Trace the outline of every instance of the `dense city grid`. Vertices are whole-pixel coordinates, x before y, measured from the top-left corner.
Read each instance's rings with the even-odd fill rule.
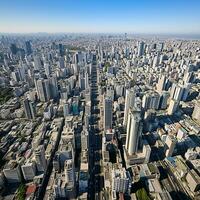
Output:
[[[200,40],[177,39],[165,37],[156,38],[135,36],[130,34],[36,34],[5,34],[0,36],[0,199],[51,200],[55,199],[104,200],[128,199],[139,200],[193,200],[200,200],[200,50]]]

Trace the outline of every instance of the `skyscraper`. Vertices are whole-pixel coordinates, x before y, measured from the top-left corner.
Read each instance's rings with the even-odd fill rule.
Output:
[[[129,110],[128,118],[127,127],[126,144],[125,147],[129,155],[135,154],[137,152],[138,148],[139,140],[142,132],[141,115],[141,109],[137,107],[132,107],[134,108],[130,109]]]
[[[30,55],[32,53],[32,49],[30,41],[26,41],[25,44],[25,51],[27,55]]]
[[[50,98],[49,82],[48,79],[40,79],[36,81],[36,84],[37,94],[40,100],[40,101],[45,102],[49,100]]]
[[[44,172],[46,169],[46,163],[45,154],[45,150],[43,145],[40,145],[35,151],[35,159],[37,167],[37,170],[40,172]]]
[[[145,43],[142,41],[138,43],[138,55],[139,57],[143,55],[144,53],[144,47]]]
[[[35,117],[35,108],[32,102],[30,101],[26,98],[23,100],[23,105],[25,113],[27,119],[34,119]]]
[[[17,54],[18,49],[15,43],[14,45],[13,42],[10,47],[11,53],[15,55],[16,54]]]
[[[74,185],[75,181],[75,173],[74,164],[72,160],[66,160],[65,163],[65,168],[64,166],[65,172],[65,179],[66,183],[73,185]]]
[[[112,113],[112,101],[109,97],[105,97],[104,100],[104,130],[111,129],[112,127],[112,116],[113,118]]]
[[[123,123],[125,127],[127,125],[128,115],[129,109],[134,106],[135,100],[135,91],[132,87],[132,89],[127,89],[126,91],[125,104],[124,119]]]
[[[162,75],[162,76],[159,80],[157,84],[157,91],[160,95],[164,89],[165,91],[166,80],[166,76]]]
[[[48,78],[49,82],[50,96],[50,98],[55,99],[58,97],[58,91],[57,78],[55,74],[52,74],[52,76]]]

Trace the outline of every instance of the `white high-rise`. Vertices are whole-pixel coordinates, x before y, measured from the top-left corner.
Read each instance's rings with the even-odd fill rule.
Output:
[[[127,125],[128,115],[129,109],[134,106],[135,100],[135,91],[132,87],[132,89],[128,89],[126,90],[125,105],[124,118],[123,123],[125,127]]]
[[[126,144],[125,147],[129,155],[131,155],[137,153],[139,141],[142,132],[141,115],[141,109],[137,107],[132,107],[134,108],[130,109],[129,110],[128,118],[127,127]]]

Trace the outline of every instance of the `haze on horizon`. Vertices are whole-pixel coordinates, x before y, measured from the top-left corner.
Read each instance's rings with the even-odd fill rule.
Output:
[[[62,0],[58,1],[52,0],[41,0],[43,1],[35,0],[13,0],[0,0],[0,32],[13,33],[29,33],[40,32],[57,33],[61,32],[90,33],[138,33],[179,34],[200,34],[200,15],[199,11],[200,7],[200,0],[195,0],[191,1],[185,0],[162,0],[164,1],[154,0],[150,1],[146,0],[139,1],[127,0],[120,1],[116,0],[112,0],[108,1],[104,0],[99,1],[85,0]]]

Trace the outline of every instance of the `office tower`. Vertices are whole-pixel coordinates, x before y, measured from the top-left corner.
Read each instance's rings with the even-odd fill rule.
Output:
[[[64,168],[65,172],[65,182],[68,184],[74,185],[75,183],[75,172],[73,160],[67,160],[66,159]]]
[[[168,112],[168,115],[172,115],[177,111],[179,104],[179,102],[173,99],[171,99],[170,102],[167,112]]]
[[[61,68],[65,68],[65,66],[64,57],[60,57],[59,60],[59,67]]]
[[[39,172],[45,172],[47,166],[45,156],[45,150],[43,145],[41,145],[37,147],[34,152],[35,154],[35,158],[37,169]]]
[[[181,86],[177,85],[176,86],[175,93],[174,94],[171,98],[175,99],[177,101],[181,101],[182,100],[183,90],[184,90]]]
[[[165,75],[162,75],[157,84],[157,91],[160,95],[164,89],[165,91],[166,82],[167,80]]]
[[[103,103],[104,107],[104,130],[111,129],[112,127],[112,116],[113,118],[112,111],[112,100],[108,97],[104,97],[104,105]]]
[[[8,163],[7,162],[5,166],[4,164],[3,171],[4,177],[5,177],[7,182],[10,183],[20,183],[22,179],[21,171],[20,167],[21,168],[19,164],[15,161],[17,160],[10,159]]]
[[[173,154],[176,144],[176,140],[173,136],[169,135],[168,135],[166,139],[165,145],[166,143],[166,149],[165,153],[166,157],[171,157]]]
[[[25,51],[27,55],[30,55],[32,53],[32,49],[30,41],[26,41],[25,44]]]
[[[112,169],[112,191],[119,193],[125,193],[129,192],[130,187],[131,183],[128,175],[128,172],[126,172],[125,168],[115,169],[116,168]]]
[[[50,100],[51,96],[50,89],[50,84],[49,79],[44,79],[43,82],[43,86],[45,95],[46,101]]]
[[[29,181],[33,180],[36,174],[36,169],[35,162],[30,162],[28,161],[22,165],[21,168],[23,176],[25,180],[25,181]]]
[[[64,56],[64,48],[62,44],[59,44],[58,47],[59,52],[60,56]]]
[[[142,102],[142,106],[145,110],[152,109],[157,110],[159,108],[160,96],[159,94],[155,92],[150,92],[152,93],[148,93],[143,96]]]
[[[64,117],[65,117],[70,115],[70,106],[69,102],[63,102],[63,111]]]
[[[36,55],[35,57],[34,55],[34,69],[36,70],[40,70],[42,67],[42,65],[40,57]]]
[[[127,124],[126,143],[125,147],[129,155],[131,155],[137,153],[139,142],[140,137],[142,132],[141,113],[141,109],[137,107],[132,107],[134,108],[129,109],[128,119]]]
[[[89,76],[87,70],[85,73],[85,89],[89,88]]]
[[[125,105],[124,118],[123,123],[125,127],[127,125],[128,115],[129,109],[134,106],[136,96],[135,98],[135,91],[132,87],[132,89],[128,89],[126,90]]]
[[[51,68],[49,64],[50,63],[45,62],[44,65],[45,73],[47,77],[49,77],[51,73]]]
[[[199,123],[200,121],[200,101],[197,101],[195,104],[194,109],[192,115],[192,117],[193,119],[198,121]]]
[[[88,150],[88,145],[89,141],[88,132],[87,130],[83,130],[81,133],[81,150],[84,151]]]
[[[10,50],[12,54],[16,55],[18,50],[17,46],[15,46],[17,45],[12,43],[10,47]]]
[[[27,99],[29,98],[25,98],[23,101],[23,105],[25,113],[27,119],[35,119],[35,115],[36,111],[35,113],[35,108],[32,102]]]
[[[79,87],[81,91],[85,89],[85,79],[82,74],[79,74]]]
[[[169,92],[165,91],[163,91],[160,98],[160,106],[159,104],[160,109],[166,109],[167,108],[168,100],[170,96]]]
[[[73,115],[78,115],[79,113],[79,100],[76,98],[77,99],[73,98],[72,107],[72,111]]]
[[[144,47],[145,43],[142,41],[138,43],[138,55],[139,57],[143,55],[144,53]]]
[[[181,101],[183,96],[184,96],[184,100],[185,98],[185,94],[183,94],[184,92],[184,86],[183,85],[179,85],[175,83],[173,83],[170,91],[170,97],[176,100],[177,101]]]
[[[40,100],[40,101],[45,102],[51,100],[49,99],[54,99],[58,97],[58,91],[57,80],[56,76],[52,76],[47,79],[38,79],[36,82],[36,84],[37,94]]]
[[[159,63],[159,55],[156,55],[153,60],[153,68],[156,68]]]
[[[52,99],[56,99],[58,96],[58,91],[57,78],[55,74],[52,75],[52,76],[48,78],[49,84],[50,96]]]
[[[37,94],[39,98],[39,100],[45,102],[47,100],[45,96],[45,93],[43,85],[43,79],[38,79],[40,80],[36,80],[35,83],[37,91]]]

